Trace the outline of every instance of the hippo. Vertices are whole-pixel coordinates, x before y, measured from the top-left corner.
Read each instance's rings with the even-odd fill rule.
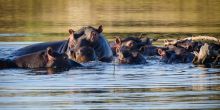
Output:
[[[147,62],[143,55],[139,52],[137,51],[119,48],[116,49],[117,55],[117,57],[120,64],[146,64]]]
[[[111,62],[113,59],[113,55],[112,51],[108,42],[102,33],[103,29],[100,25],[98,29],[96,29],[90,26],[87,27],[85,27],[85,30],[83,35],[76,39],[75,38],[74,50],[78,50],[77,49],[82,47],[84,46],[88,46],[94,49],[95,53],[95,56],[96,54],[98,60],[100,61],[107,62]]]
[[[139,44],[142,43],[141,39],[133,37],[129,37],[122,39],[120,37],[116,37],[115,43],[119,46],[122,47],[124,47],[131,50],[137,49]]]
[[[166,63],[188,63],[192,62],[192,61],[194,57],[195,56],[191,53],[186,51],[186,49],[174,46],[172,46],[166,49],[162,48],[160,48],[158,49],[158,53],[161,57],[161,61],[165,62]]]
[[[184,48],[189,52],[198,51],[203,44],[202,42],[189,40],[184,40],[180,42],[177,42],[175,45],[175,46]]]
[[[155,39],[150,39],[147,37],[142,38],[144,37],[127,37],[123,39],[122,39],[119,37],[114,37],[116,38],[114,43],[111,44],[111,48],[113,52],[114,55],[116,55],[116,48],[125,48],[131,50],[139,50],[141,47],[146,46],[151,46],[153,41],[155,41]]]
[[[69,57],[70,56],[68,53],[73,48],[77,47],[76,45],[83,39],[87,40],[91,45],[92,48],[94,48],[96,55],[100,61],[108,62],[112,61],[113,57],[113,55],[110,47],[107,41],[102,33],[103,29],[102,25],[100,25],[97,29],[91,26],[83,27],[77,31],[71,30],[73,29],[69,29],[69,35],[70,33],[68,40],[59,41],[53,42],[48,42],[35,44],[28,46],[24,47],[13,52],[11,56],[14,57],[20,56],[32,53],[46,49],[48,47],[52,47],[54,50],[55,51],[59,53],[67,53]]]
[[[77,67],[78,66],[82,66],[82,65],[76,62],[69,60],[67,55],[64,53],[58,53],[55,51],[50,47],[49,47],[45,50],[36,52],[20,56],[13,59],[1,59],[0,62],[0,68],[16,68],[14,67],[23,68],[33,68],[31,69],[38,68],[65,68],[67,69],[72,67],[73,66]]]
[[[71,50],[70,53],[70,57],[69,55],[70,59],[71,59],[77,62],[82,63],[88,62],[91,61],[95,61],[97,60],[97,56],[95,54],[95,50],[92,48],[88,46],[84,46],[80,47],[75,50]]]

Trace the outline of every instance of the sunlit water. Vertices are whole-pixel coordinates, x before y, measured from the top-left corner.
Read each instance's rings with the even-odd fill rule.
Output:
[[[44,70],[18,69],[8,69],[0,70],[0,109],[4,110],[11,109],[19,109],[23,110],[38,109],[197,109],[220,108],[220,69],[196,67],[191,64],[164,64],[156,60],[148,60],[149,63],[145,65],[120,65],[112,63],[107,63],[93,62],[85,64],[86,68],[79,68],[71,69],[68,71],[59,72],[51,74]],[[10,42],[8,43],[0,43],[0,58],[5,57],[15,50],[31,43],[15,43]]]

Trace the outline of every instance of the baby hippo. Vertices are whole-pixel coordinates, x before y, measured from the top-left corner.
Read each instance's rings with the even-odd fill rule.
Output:
[[[84,47],[80,47],[75,50],[76,51],[72,50],[70,56],[69,55],[70,58],[71,59],[77,62],[83,63],[91,61],[93,61],[97,60],[97,59],[94,49],[88,46],[82,46]]]
[[[116,49],[117,55],[119,57],[117,57],[120,64],[145,64],[147,63],[145,58],[144,58],[142,54],[137,51],[133,51],[125,49],[117,49],[119,48]]]
[[[25,55],[21,56],[11,60],[8,59],[4,60],[0,60],[0,68],[11,68],[15,67],[26,68],[70,68],[72,66],[81,66],[81,65],[73,61],[69,60],[67,55],[65,54],[61,54],[54,51],[53,50],[51,47],[48,47],[45,51],[41,51]]]

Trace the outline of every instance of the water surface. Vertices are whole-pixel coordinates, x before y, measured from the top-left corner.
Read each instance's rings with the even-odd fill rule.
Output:
[[[70,69],[69,71],[57,72],[54,73],[50,71],[44,70],[18,69],[8,69],[0,70],[0,109],[4,110],[19,109],[23,110],[38,109],[115,109],[203,109],[220,108],[220,69],[207,68],[197,67],[191,64],[164,64],[156,60],[148,60],[149,64],[143,65],[120,65],[112,63],[105,63],[95,62],[84,64],[90,68],[82,68]],[[5,43],[0,43],[0,57],[4,57],[8,55],[16,49],[32,43],[19,44],[12,42],[7,42]]]
[[[0,109],[5,110],[9,110],[14,109],[18,110],[43,109],[130,109],[220,109],[220,69],[197,67],[191,64],[174,64],[170,65],[161,63],[157,60],[148,60],[149,64],[145,65],[120,65],[112,63],[104,63],[96,62],[85,64],[90,68],[77,68],[66,71],[62,71],[54,72],[50,70],[10,69],[0,70]],[[51,41],[67,39],[69,27],[76,30],[84,26],[92,25],[98,27],[101,23],[104,27],[104,33],[109,40],[112,36],[119,35],[125,36],[130,35],[138,35],[141,33],[148,33],[149,37],[155,37],[160,36],[161,38],[185,36],[190,36],[195,34],[212,35],[216,37],[220,37],[220,0],[0,0],[0,58],[5,57],[18,48],[35,43],[34,41]]]

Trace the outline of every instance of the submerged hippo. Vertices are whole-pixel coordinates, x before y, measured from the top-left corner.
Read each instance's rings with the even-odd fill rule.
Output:
[[[166,63],[188,63],[192,62],[192,61],[194,57],[195,56],[191,53],[187,51],[186,50],[186,49],[174,46],[172,46],[166,49],[164,48],[160,48],[158,49],[158,53],[161,57],[161,60]]]
[[[97,60],[97,55],[96,57],[94,49],[88,46],[83,46],[81,47],[80,47],[75,50],[70,51],[70,57],[69,55],[70,59],[71,59],[77,62],[81,63],[90,62],[88,61],[93,61]]]
[[[81,66],[81,65],[73,61],[69,60],[67,55],[64,53],[58,53],[54,51],[53,50],[51,47],[49,47],[44,51],[40,51],[33,53],[17,57],[11,60],[9,59],[1,59],[0,62],[0,68],[12,68],[16,67],[23,68],[69,68],[73,66]]]
[[[120,37],[116,37],[115,42],[111,44],[111,48],[115,56],[116,54],[116,48],[125,48],[129,50],[140,50],[141,47],[148,46],[152,46],[152,42],[156,40],[152,39],[145,37],[147,38],[139,37],[128,37],[121,39]]]
[[[146,64],[147,62],[143,55],[139,52],[137,51],[132,50],[124,49],[117,48],[116,51],[118,60],[120,64]]]

